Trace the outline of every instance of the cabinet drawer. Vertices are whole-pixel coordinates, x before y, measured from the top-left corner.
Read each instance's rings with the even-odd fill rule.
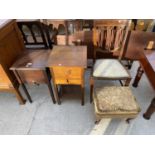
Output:
[[[55,79],[58,79],[56,78],[61,79],[81,79],[82,77],[83,72],[83,68],[77,67],[63,67],[59,66],[61,67],[53,67],[53,71]]]
[[[2,66],[0,64],[0,85],[11,85],[11,82],[8,77],[5,71],[4,71]]]
[[[55,84],[67,84],[67,85],[69,84],[72,85],[70,84],[77,85],[75,84],[79,85],[83,82],[82,81],[81,79],[57,79],[59,78],[55,79]]]
[[[18,75],[19,74],[21,78],[24,83],[45,83],[46,82],[45,77],[43,71],[39,70],[21,70],[23,71],[18,71]]]

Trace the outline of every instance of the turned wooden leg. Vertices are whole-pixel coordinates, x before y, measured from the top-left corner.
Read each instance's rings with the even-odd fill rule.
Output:
[[[81,85],[81,105],[84,105],[84,90],[85,90],[83,85]]]
[[[90,104],[92,101],[93,92],[94,86],[94,81],[93,77],[90,77]]]
[[[151,116],[155,111],[155,98],[152,99],[154,100],[152,100],[150,105],[147,110],[143,115],[144,118],[149,120],[151,117]]]
[[[141,66],[138,67],[140,68],[138,68],[136,76],[134,81],[132,85],[133,87],[137,87],[140,80],[144,72]]]
[[[19,88],[14,88],[13,91],[14,92],[16,96],[19,101],[20,104],[23,105],[24,105],[26,101],[22,96],[19,90],[17,89]]]

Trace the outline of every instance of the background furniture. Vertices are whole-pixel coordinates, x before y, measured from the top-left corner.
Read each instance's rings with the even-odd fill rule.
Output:
[[[87,47],[87,57],[88,59],[92,59],[93,57],[93,47],[92,36],[93,20],[80,19],[68,20],[70,19],[60,20],[62,19],[56,20],[51,19],[47,19],[43,22],[47,25],[51,25],[51,28],[52,26],[54,32],[56,32],[56,37],[54,34],[54,39],[52,40],[56,40],[54,42],[55,45],[71,45],[75,44],[72,42],[79,40],[81,40],[81,45],[86,45]]]
[[[82,94],[81,95],[82,101],[82,105],[84,105],[84,75],[85,69],[87,66],[87,50],[86,46],[54,46],[52,51],[49,56],[49,58],[47,64],[47,66],[48,68],[49,66],[52,77],[55,93],[58,104],[60,104],[60,100],[59,98],[57,85],[80,85]]]
[[[59,20],[46,19],[42,21],[44,22],[43,23],[50,26],[54,30],[50,32],[54,33],[54,35],[52,35],[53,44],[58,45],[73,45],[73,38],[77,38],[82,41],[82,45],[86,45],[87,47],[87,58],[90,59],[89,61],[92,59],[94,59],[94,54],[93,35],[93,31],[92,31],[94,26],[97,21],[107,21],[105,20],[81,20],[83,19],[77,20]],[[107,58],[116,58],[119,56],[119,52],[115,51],[113,54],[112,52],[100,53],[102,54],[98,53],[97,56],[99,58],[103,58],[103,56]],[[130,57],[127,56],[130,55],[131,51],[126,50],[127,57],[125,54],[122,59],[124,60],[128,60],[128,63],[127,65],[130,69],[132,64],[133,63],[130,63],[132,59],[130,61]],[[115,21],[113,20],[108,20],[111,21]],[[122,21],[124,20],[119,20]],[[79,25],[81,26],[76,26]],[[75,28],[78,27],[80,28]],[[92,63],[91,66],[92,68]]]
[[[22,85],[23,89],[27,92],[25,93],[28,94],[30,102],[32,102],[31,98],[27,91],[25,86],[24,83],[35,84],[45,83],[48,86],[51,97],[53,101],[53,103],[55,103],[55,99],[53,93],[52,87],[50,81],[49,73],[48,70],[45,69],[48,58],[50,54],[51,50],[25,50],[22,55],[18,57],[18,58],[14,63],[10,69],[13,71],[15,75],[18,80],[18,82]]]
[[[0,91],[6,91],[14,93],[21,104],[25,104],[25,100],[18,89],[19,88],[19,84],[14,75],[9,69],[17,57],[22,54],[24,47],[23,41],[16,23],[15,20],[0,20]]]
[[[25,47],[28,48],[43,48],[47,49],[48,47],[48,42],[46,37],[47,37],[45,32],[48,32],[44,30],[44,26],[43,23],[40,22],[40,20],[17,20],[17,23],[20,30],[22,34],[24,41]],[[49,41],[49,38],[48,39]]]

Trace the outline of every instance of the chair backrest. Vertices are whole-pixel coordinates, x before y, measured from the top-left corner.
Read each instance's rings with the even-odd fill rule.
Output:
[[[82,29],[91,30],[93,29],[93,20],[83,20]]]
[[[40,21],[36,20],[32,21],[34,20],[27,21],[21,20],[23,21],[17,21],[18,26],[23,36],[24,42],[26,48],[48,48],[48,45],[46,40],[46,36],[43,28],[43,25]]]
[[[110,20],[94,20],[93,37],[93,42],[94,46],[103,50],[105,50],[111,52],[118,52],[119,50],[119,57],[117,58],[121,59],[124,56],[125,52],[125,50],[124,49],[127,37],[131,22],[131,20],[112,20],[108,19]]]

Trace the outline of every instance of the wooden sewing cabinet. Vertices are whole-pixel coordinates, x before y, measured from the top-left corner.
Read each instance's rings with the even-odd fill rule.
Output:
[[[84,105],[84,77],[85,69],[87,66],[87,47],[85,46],[54,46],[51,53],[50,54],[47,64],[47,67],[49,67],[52,75],[53,83],[54,88],[57,101],[58,101],[58,104],[60,104],[60,100],[59,98],[57,85],[80,85],[81,87],[81,93],[82,105]]]

